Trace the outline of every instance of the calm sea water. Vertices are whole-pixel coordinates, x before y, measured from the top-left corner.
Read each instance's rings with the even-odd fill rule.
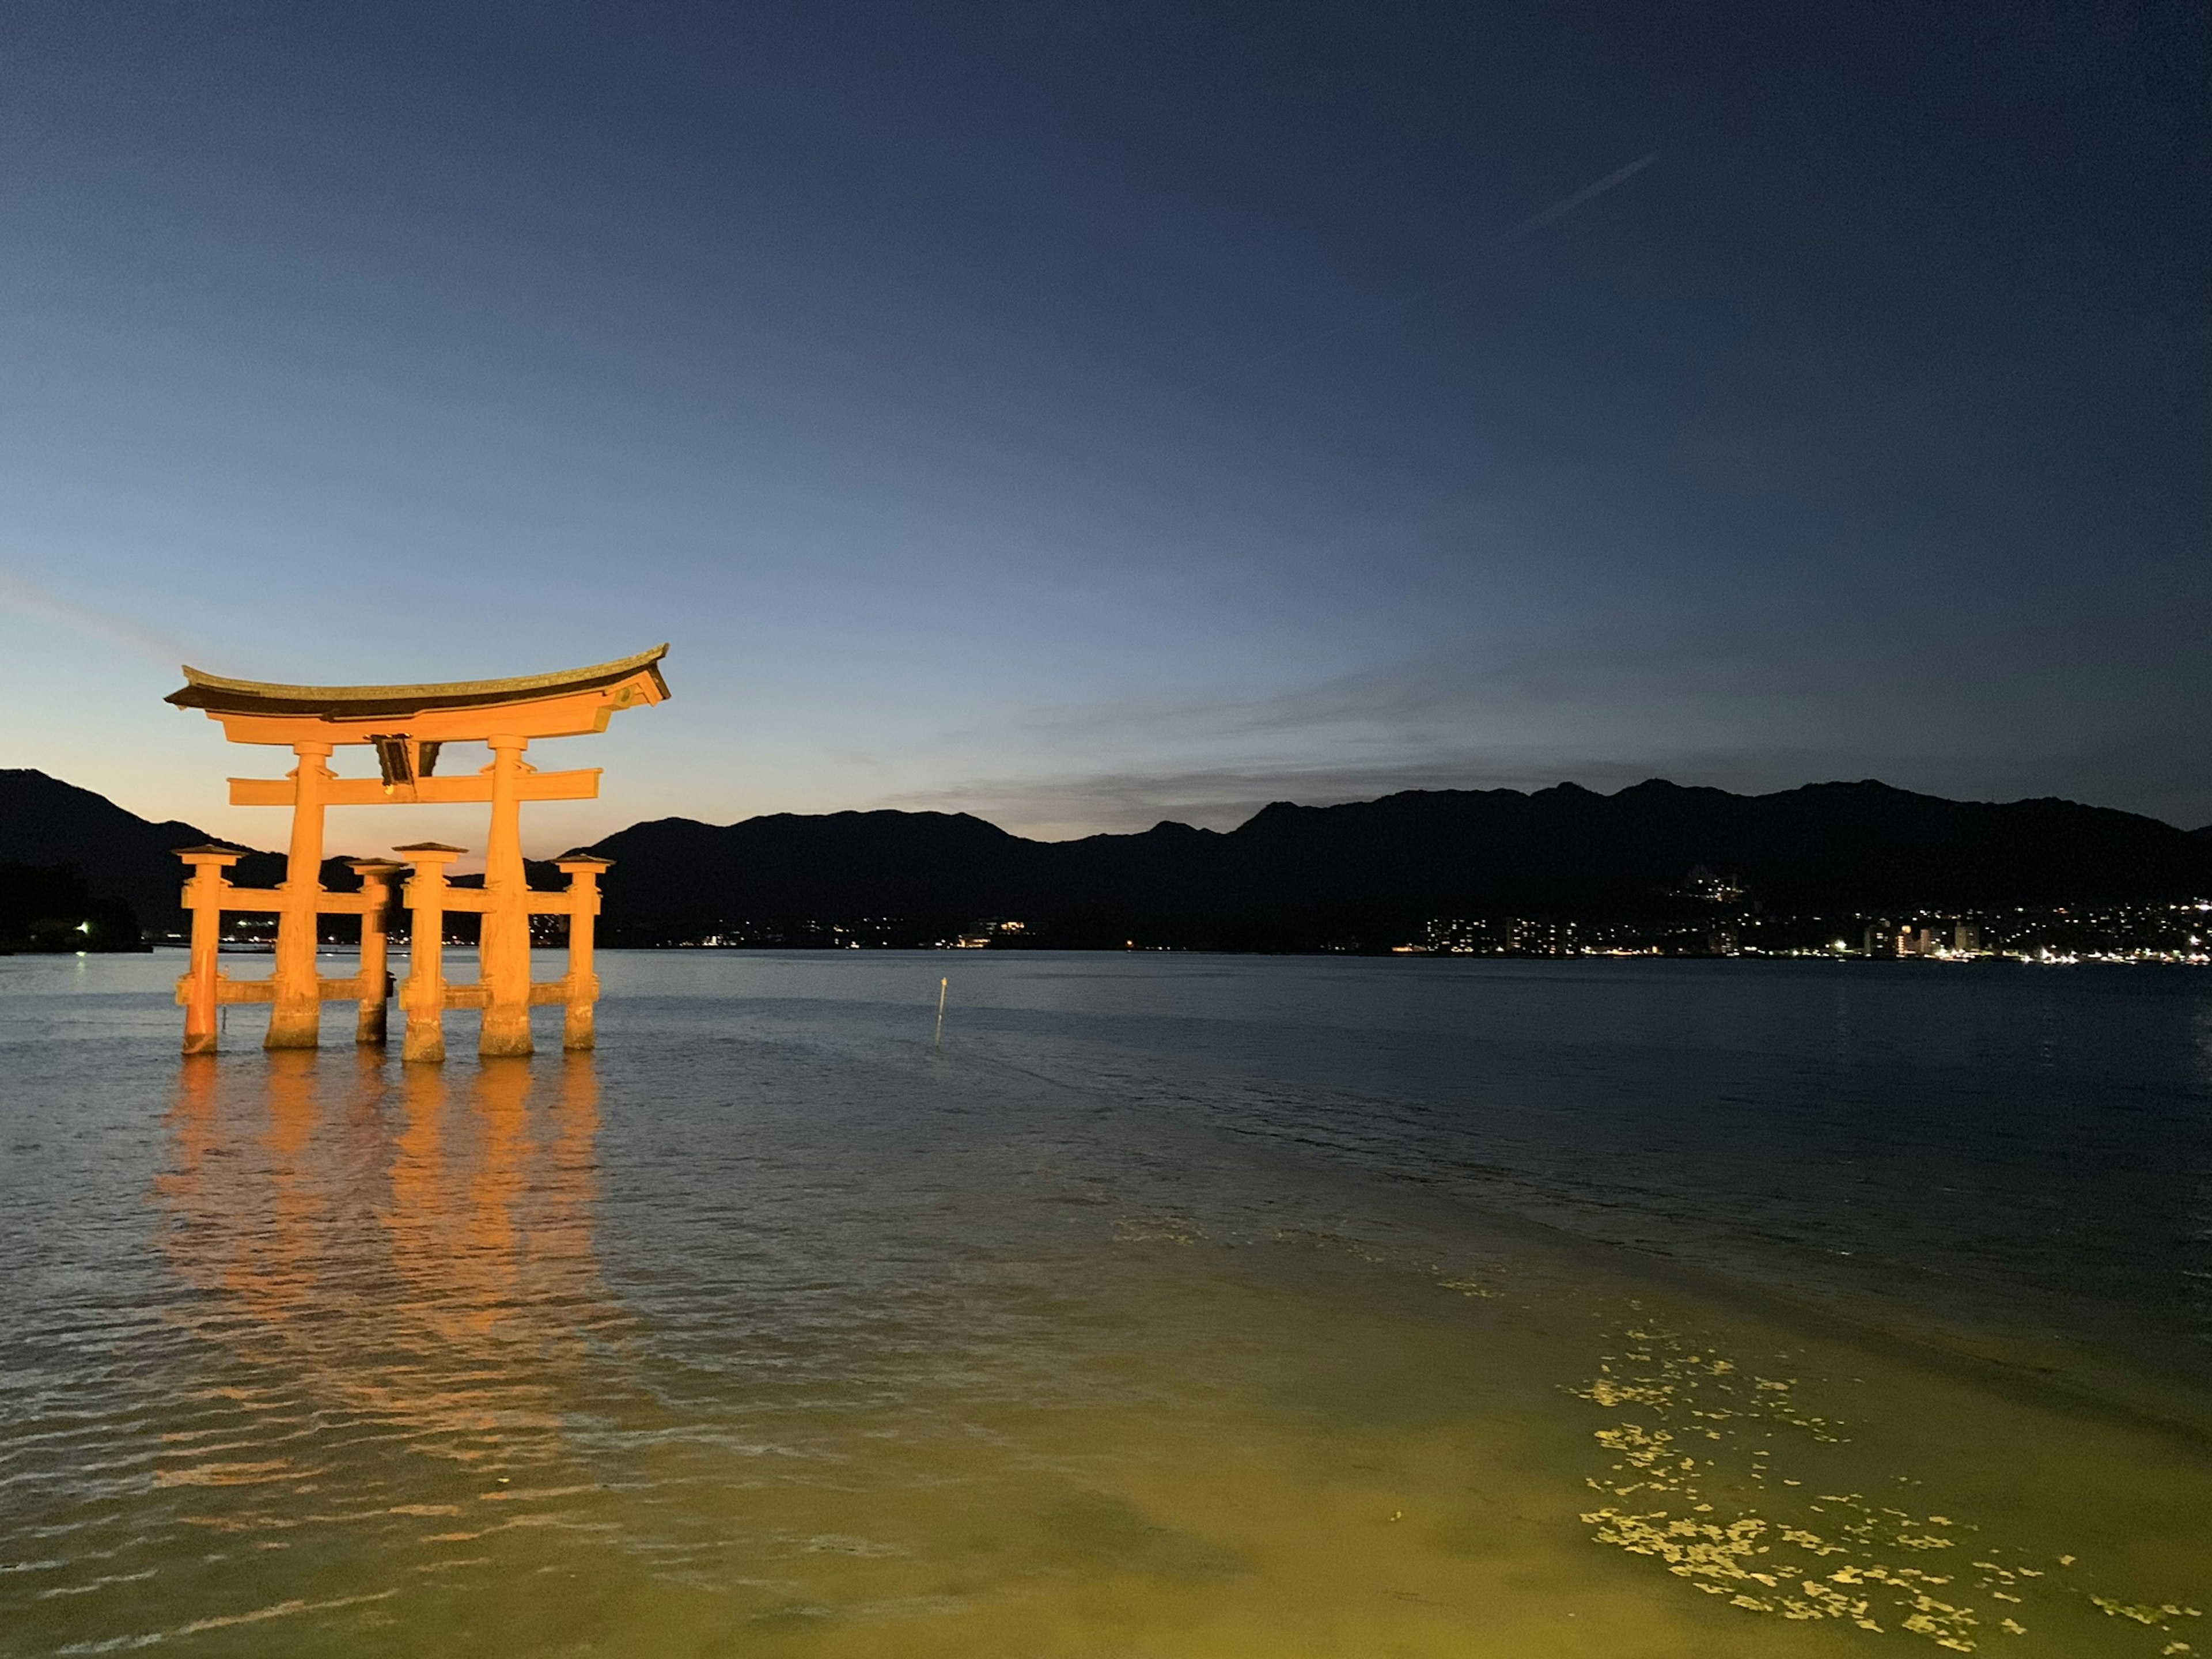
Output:
[[[348,1047],[267,1057],[243,1008],[213,1062],[178,1058],[177,957],[0,959],[0,1653],[854,1655],[1740,1655],[1929,1650],[2066,1656],[2212,1652],[2212,976],[2154,970],[976,954],[609,954],[598,1054],[421,1068]],[[939,976],[951,978],[942,1047],[932,1043]]]

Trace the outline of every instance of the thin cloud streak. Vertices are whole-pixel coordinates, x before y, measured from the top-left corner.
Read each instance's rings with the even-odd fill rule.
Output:
[[[2134,744],[2083,750],[1966,756],[1865,747],[1782,746],[1732,750],[1683,750],[1638,758],[1601,756],[1577,759],[1530,750],[1486,749],[1394,762],[1205,767],[1155,773],[1107,771],[1056,778],[988,780],[891,797],[880,805],[910,811],[966,811],[1033,838],[1051,840],[1139,831],[1167,820],[1221,830],[1234,829],[1273,801],[1323,806],[1411,790],[1538,790],[1567,781],[1607,794],[1653,778],[1752,794],[1784,791],[1815,782],[1875,779],[1903,789],[1967,799],[2009,800],[2065,793],[2189,826],[2191,801],[2171,792],[2171,751],[2161,744]],[[2102,787],[2089,792],[2059,792],[2050,782],[2055,777],[2091,778]]]
[[[2212,726],[2186,708],[2154,731],[2125,720],[2126,687],[2106,706],[2054,689],[2030,700],[1997,678],[2002,664],[2055,655],[2099,620],[2079,617],[2067,635],[2042,624],[1990,623],[1975,636],[1908,630],[1877,636],[1845,592],[1803,607],[1717,606],[1496,634],[1279,690],[1229,686],[1042,711],[994,728],[945,734],[923,776],[884,804],[968,811],[1046,837],[1143,829],[1164,817],[1225,830],[1273,799],[1321,805],[1417,787],[1541,787],[1565,780],[1615,788],[1655,775],[1738,790],[1773,790],[1825,779],[1874,777],[1929,793],[1993,799],[2059,794],[2195,825],[2212,809],[2202,766],[2176,765],[2176,757],[2212,754]],[[1983,732],[1996,700],[2018,737],[1992,750]]]
[[[0,607],[21,616],[58,623],[137,657],[155,661],[173,670],[198,655],[193,648],[174,639],[64,601],[14,577],[0,572]]]
[[[1014,726],[1064,752],[1082,743],[1137,745],[1148,754],[1188,744],[1266,739],[1340,746],[1352,739],[1435,746],[1443,735],[1485,726],[1516,747],[1559,748],[1560,722],[1595,723],[1632,737],[1615,750],[1640,748],[1632,737],[1657,736],[1668,753],[1704,746],[1682,738],[1693,727],[1717,720],[1755,747],[1791,744],[1800,730],[1817,736],[1816,748],[1875,744],[1904,718],[1926,736],[1938,726],[1964,731],[1984,702],[1998,702],[2015,721],[2032,716],[2048,734],[2086,732],[2108,718],[2095,702],[2059,687],[2033,698],[1994,684],[2005,662],[2051,659],[2110,623],[2082,614],[2066,625],[1986,619],[1974,635],[1954,635],[1938,622],[1876,634],[1865,596],[1838,587],[1787,604],[1681,605],[1666,611],[1630,611],[1600,619],[1478,634],[1429,650],[1280,689],[1222,688],[1042,710]],[[1003,730],[962,738],[995,744]],[[2183,641],[2142,640],[2147,650]]]
[[[1516,255],[1510,253],[1485,261],[1461,274],[1334,325],[1300,337],[1224,369],[1186,388],[1188,392],[1202,391],[1259,366],[1431,299],[1503,267]],[[1556,222],[1589,201],[1626,182],[1659,158],[1652,151],[1493,237],[1484,245],[1486,251],[1505,250],[1534,230]]]

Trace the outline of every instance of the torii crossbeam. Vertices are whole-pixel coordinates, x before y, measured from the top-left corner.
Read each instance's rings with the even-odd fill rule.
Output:
[[[286,882],[276,890],[231,888],[222,872],[237,855],[220,848],[180,849],[194,872],[184,892],[193,917],[191,965],[177,994],[186,1010],[185,1052],[213,1052],[220,1003],[264,1000],[273,1004],[265,1047],[316,1047],[322,1000],[359,1000],[358,1040],[382,1042],[387,985],[381,946],[387,882],[398,867],[375,861],[355,866],[365,878],[361,895],[326,893],[320,884],[325,810],[331,805],[489,802],[491,811],[482,893],[447,887],[444,866],[463,850],[427,843],[394,850],[416,854],[405,896],[416,915],[406,993],[406,1060],[443,1060],[442,1012],[447,1007],[482,1007],[480,1054],[507,1056],[532,1053],[527,1010],[536,1002],[567,1005],[566,1047],[591,1048],[597,987],[591,953],[601,859],[562,860],[571,884],[568,892],[534,894],[527,890],[519,830],[523,800],[597,799],[599,769],[540,774],[521,759],[531,740],[604,732],[615,712],[665,701],[664,645],[638,656],[559,673],[500,680],[401,686],[308,687],[227,679],[185,666],[186,684],[166,700],[220,720],[230,742],[291,747],[299,763],[284,779],[230,779],[232,805],[292,807]],[[226,981],[216,969],[222,910],[275,910],[279,917],[274,975],[268,982]],[[320,980],[316,969],[318,917],[331,911],[362,915],[363,968],[355,980]],[[447,985],[441,969],[444,911],[482,911],[479,983]],[[533,986],[530,978],[530,916],[534,913],[570,915],[570,969],[563,980]],[[434,776],[441,746],[465,740],[487,743],[494,760],[475,775]],[[372,746],[379,760],[379,777],[340,778],[325,763],[339,746]]]

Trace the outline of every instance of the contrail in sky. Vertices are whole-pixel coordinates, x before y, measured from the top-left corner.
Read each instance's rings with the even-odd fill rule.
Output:
[[[1496,246],[1529,230],[1557,221],[1583,204],[1626,181],[1657,160],[1657,152],[1651,152],[1621,167],[1494,238],[1491,246]]]
[[[1300,349],[1398,311],[1467,283],[1506,263],[1503,258],[1492,258],[1457,276],[1328,327],[1307,334],[1237,364],[1187,388],[1194,392]],[[1595,198],[1623,184],[1657,160],[1656,151],[1642,156],[1495,236],[1484,245],[1486,252],[1496,252],[1537,229],[1553,224]]]

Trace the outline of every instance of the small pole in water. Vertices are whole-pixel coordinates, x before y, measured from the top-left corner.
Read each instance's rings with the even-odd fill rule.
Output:
[[[949,987],[949,976],[940,978],[940,990],[937,1012],[935,1033],[933,1047],[941,1048],[943,1025],[947,991]]]

